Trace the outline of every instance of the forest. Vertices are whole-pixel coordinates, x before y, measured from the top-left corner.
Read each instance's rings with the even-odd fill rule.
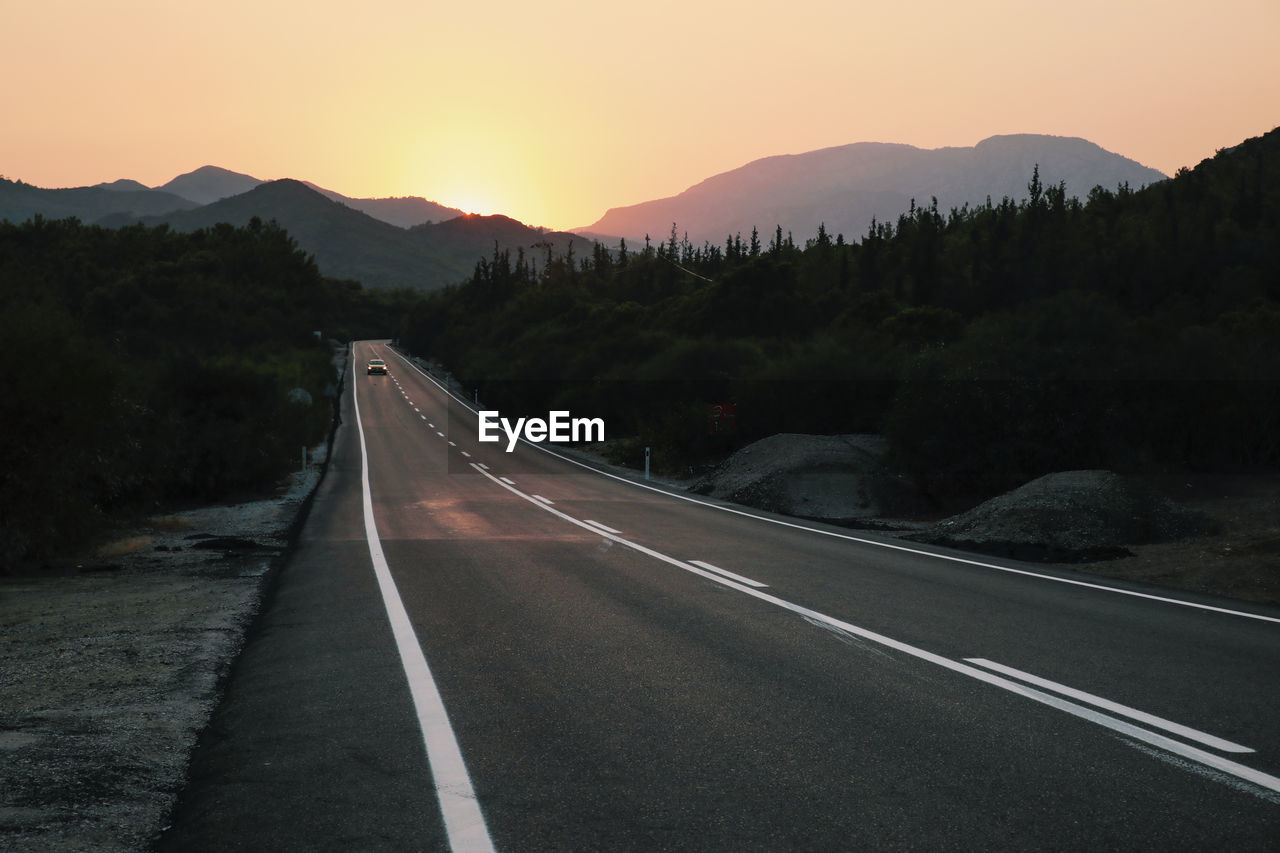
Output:
[[[800,242],[780,228],[692,246],[674,223],[670,235],[610,251],[597,243],[563,255],[495,249],[464,283],[430,294],[415,305],[399,333],[405,347],[446,365],[489,406],[522,416],[557,409],[605,419],[616,460],[638,465],[643,446],[653,446],[654,464],[672,471],[695,471],[747,442],[779,432],[884,434],[895,466],[911,475],[942,506],[993,495],[1049,471],[1096,467],[1122,471],[1235,470],[1273,466],[1280,460],[1280,131],[1273,130],[1144,189],[1095,187],[1083,201],[1028,175],[1027,196],[942,212],[935,201],[915,204],[895,222],[876,222],[854,240],[820,231]],[[735,405],[733,429],[709,420],[710,405]]]
[[[161,507],[263,494],[300,463],[301,448],[323,441],[331,424],[337,380],[330,341],[381,333],[404,308],[397,293],[365,294],[356,283],[322,278],[314,262],[277,226],[256,221],[243,228],[222,225],[188,234],[138,226],[114,229],[36,218],[21,224],[0,223],[0,330],[13,362],[0,406],[7,441],[0,448],[0,570],[66,553],[89,543],[111,523]]]

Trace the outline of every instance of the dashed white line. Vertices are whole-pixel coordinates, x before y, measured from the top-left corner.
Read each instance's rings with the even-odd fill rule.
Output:
[[[465,457],[470,458],[471,456],[470,452],[465,451],[461,451],[461,454]]]
[[[584,523],[585,523],[601,530],[613,534],[619,534],[619,531],[601,523],[590,519],[583,519]]]
[[[966,658],[967,662],[993,670],[1036,686],[1138,721],[1200,743],[1223,752],[1236,753],[1253,753],[1255,750],[1182,725],[1040,677],[983,658]]]
[[[1203,765],[1208,766],[1272,792],[1280,793],[1280,778],[1220,756],[1035,688],[1027,684],[1005,678],[966,662],[951,659],[797,604],[652,549],[616,534],[610,533],[541,503],[512,485],[501,483],[500,478],[482,471],[483,475],[520,497],[570,523],[599,534],[631,549],[686,571],[712,580],[760,600],[866,640],[1002,689]]]
[[[767,588],[768,585],[734,573],[703,561],[695,560],[687,561],[692,564],[717,573],[734,580],[755,588]]]
[[[551,500],[540,495],[534,494],[533,497],[538,500],[547,505],[554,505],[554,501]]]
[[[437,431],[436,434],[440,437],[444,438],[445,437],[443,433],[439,431]]]
[[[448,441],[449,446],[453,447],[457,447],[456,443],[453,441]]]
[[[503,482],[509,485],[515,485],[514,481],[511,480],[505,477],[498,478]]]

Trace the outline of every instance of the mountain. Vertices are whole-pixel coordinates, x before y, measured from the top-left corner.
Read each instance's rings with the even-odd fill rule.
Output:
[[[105,216],[115,214],[133,218],[164,213],[197,206],[192,202],[169,193],[154,190],[129,188],[133,182],[116,182],[116,185],[57,189],[40,188],[17,181],[0,179],[0,219],[20,223],[39,215],[47,219],[77,218],[84,222],[93,223]]]
[[[438,222],[464,215],[463,211],[438,204],[419,197],[391,198],[352,198],[309,182],[303,182],[310,188],[335,201],[388,223],[404,228],[431,222]],[[247,192],[264,183],[262,179],[212,166],[205,166],[192,172],[184,174],[157,188],[201,204],[209,204]]]
[[[116,191],[144,191],[152,189],[137,181],[129,179],[121,179],[111,182],[107,182],[96,184],[94,188],[98,188]]]
[[[502,216],[463,216],[441,223],[420,225],[410,229],[400,228],[334,200],[300,181],[286,179],[262,183],[247,192],[201,207],[141,219],[142,224],[151,226],[163,224],[180,231],[191,231],[224,223],[243,226],[256,216],[265,221],[274,220],[291,234],[301,249],[313,255],[324,275],[358,280],[367,288],[409,288],[430,290],[461,281],[472,273],[477,261],[492,254],[495,242],[503,249],[525,248],[527,254],[533,254],[535,244],[551,243],[556,252],[564,252],[570,241],[584,242],[578,235],[543,231]],[[116,226],[128,223],[113,217],[102,224]]]
[[[308,186],[333,200],[346,205],[388,223],[404,228],[434,222],[440,222],[466,215],[464,211],[446,206],[418,197],[368,198],[352,198],[318,186],[310,182],[304,182]]]
[[[648,235],[655,241],[667,239],[673,223],[694,242],[720,242],[734,234],[748,235],[755,226],[766,241],[778,225],[801,240],[814,234],[824,222],[828,232],[856,239],[865,234],[873,218],[892,222],[909,209],[912,200],[926,207],[935,196],[941,209],[986,203],[986,199],[1025,198],[1033,169],[1038,165],[1042,184],[1047,186],[1065,182],[1068,195],[1084,198],[1097,185],[1112,189],[1127,181],[1134,189],[1166,179],[1164,174],[1082,139],[1031,134],[993,136],[973,146],[927,150],[904,144],[858,143],[799,154],[768,157],[707,179],[675,196],[608,210],[600,220],[575,232],[617,234],[636,240]]]
[[[244,193],[263,183],[261,179],[213,166],[205,166],[190,172],[178,176],[156,189],[176,195],[202,205],[206,205],[226,198]]]
[[[87,222],[97,222],[107,216],[114,226],[132,218],[157,215],[213,203],[247,192],[266,182],[258,178],[213,166],[206,166],[177,177],[153,190],[136,180],[124,179],[68,190],[47,190],[15,181],[0,190],[0,215],[20,222],[37,214],[52,219],[73,216]],[[330,199],[402,229],[464,216],[466,212],[419,197],[353,198],[308,182],[303,183]]]

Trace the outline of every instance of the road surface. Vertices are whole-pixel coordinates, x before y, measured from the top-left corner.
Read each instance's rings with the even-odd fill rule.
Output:
[[[162,850],[1269,850],[1280,848],[1280,610],[1131,586],[749,512],[600,474],[531,445],[479,444],[476,414],[382,342],[357,343],[334,454],[295,553],[232,675]],[[387,358],[389,376],[366,376],[362,366],[371,357]]]

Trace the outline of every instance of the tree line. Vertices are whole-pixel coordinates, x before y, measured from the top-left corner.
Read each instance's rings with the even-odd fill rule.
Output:
[[[0,223],[0,334],[12,365],[0,405],[6,440],[0,446],[0,568],[85,546],[113,520],[164,506],[261,494],[300,464],[301,448],[321,442],[330,424],[337,377],[328,340],[377,333],[395,321],[397,294],[370,296],[353,283],[326,279],[280,227],[255,221],[243,229],[225,225],[186,234],[140,226],[112,229],[36,218],[22,224]]]

